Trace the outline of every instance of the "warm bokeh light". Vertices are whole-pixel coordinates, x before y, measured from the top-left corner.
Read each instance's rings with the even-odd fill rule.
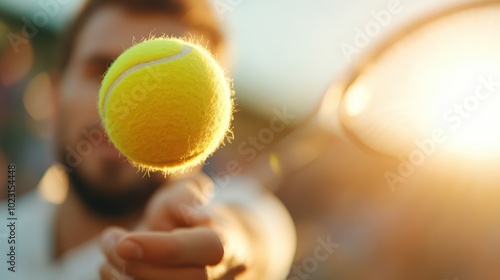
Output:
[[[9,28],[7,24],[0,20],[0,48],[5,45],[8,41],[7,40],[7,35],[9,31]]]
[[[49,75],[45,72],[42,72],[34,77],[28,84],[25,92],[23,98],[24,105],[26,110],[31,117],[35,120],[39,121],[47,119],[49,116],[49,100],[50,88],[51,84]]]
[[[269,164],[274,174],[278,176],[281,176],[283,172],[282,171],[282,166],[279,158],[277,154],[273,153],[271,153],[269,157]]]
[[[441,72],[449,74],[441,81],[435,103],[437,108],[448,108],[443,117],[445,123],[436,123],[435,127],[440,125],[447,131],[449,138],[444,148],[449,151],[465,154],[476,157],[486,157],[500,155],[500,57],[491,53],[473,53],[457,60],[455,64],[445,65],[450,68]]]
[[[8,40],[2,50],[0,48],[0,83],[7,86],[11,86],[26,76],[32,69],[34,62],[34,51],[31,40],[25,38],[24,40],[16,44],[12,44]],[[8,35],[17,36],[22,36],[20,35],[9,31]]]
[[[351,91],[346,95],[345,106],[345,112],[351,117],[355,117],[364,111],[368,107],[372,97],[372,93],[369,88],[365,86],[362,82],[358,82],[349,89]],[[362,77],[359,78],[362,79]]]
[[[47,201],[56,204],[60,204],[65,201],[68,193],[68,184],[66,175],[60,166],[54,165],[47,170],[45,174],[42,178],[39,184],[39,190],[43,198]]]
[[[458,12],[432,21],[411,32],[403,34],[399,41],[391,45],[373,59],[347,89],[342,101],[341,116],[344,126],[369,147],[380,152],[395,155],[405,154],[415,148],[415,142],[430,138],[436,129],[443,130],[447,140],[439,146],[439,150],[481,157],[500,155],[500,54],[500,37],[498,33],[500,22],[500,5],[492,5]]]

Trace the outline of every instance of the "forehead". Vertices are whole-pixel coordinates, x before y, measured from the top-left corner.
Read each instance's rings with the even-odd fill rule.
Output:
[[[118,6],[110,5],[98,10],[89,18],[76,41],[75,50],[75,56],[89,56],[97,53],[111,57],[116,57],[135,42],[139,42],[143,39],[153,36],[158,37],[164,35],[183,36],[187,35],[189,31],[187,26],[178,20],[168,16],[164,13],[136,12],[130,11]]]

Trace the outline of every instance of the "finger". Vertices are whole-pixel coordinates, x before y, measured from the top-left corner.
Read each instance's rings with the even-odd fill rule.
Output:
[[[132,233],[121,239],[116,248],[117,255],[121,258],[127,261],[132,261],[147,262],[162,265],[184,265],[201,266],[218,264],[222,260],[224,253],[224,249],[221,241],[217,233],[212,229],[205,227],[196,227],[194,228],[178,229],[171,232],[146,232]]]
[[[201,267],[193,268],[168,268],[144,264],[136,263],[128,265],[125,269],[119,269],[108,263],[104,263],[100,269],[100,275],[102,280],[134,280],[138,279],[145,280],[183,280],[187,279],[194,280],[207,280],[213,278],[209,278],[207,270]]]
[[[121,228],[115,227],[111,227],[106,229],[101,236],[100,242],[100,246],[108,262],[117,267],[122,267],[125,265],[125,261],[120,258],[116,253],[116,246],[120,240],[126,236],[128,232]]]
[[[105,266],[110,264],[105,263],[101,265],[99,269],[99,275],[101,280],[108,280],[113,279],[110,277],[109,270],[106,266],[105,268]]]
[[[160,189],[153,197],[147,207],[146,212],[146,221],[147,227],[151,230],[157,230],[168,231],[178,227],[188,227],[210,223],[211,218],[209,213],[204,207],[209,201],[213,194],[213,183],[207,175],[203,174],[198,175],[183,179],[175,182],[170,186]]]
[[[224,274],[223,276],[215,277],[216,273],[210,272],[211,268],[197,267],[163,267],[142,263],[129,263],[125,268],[117,268],[106,262],[100,266],[100,274],[101,280],[135,280],[139,279],[146,280],[183,280],[187,279],[192,280],[206,280],[210,279],[233,280],[239,275],[245,271],[245,267],[241,266],[232,269]]]
[[[214,184],[212,180],[209,176],[204,173],[199,173],[195,176],[191,177],[190,178],[201,193],[201,194],[205,199],[209,200],[213,197],[215,189]]]

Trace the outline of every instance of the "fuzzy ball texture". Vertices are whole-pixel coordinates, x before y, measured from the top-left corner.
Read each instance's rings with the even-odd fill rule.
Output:
[[[123,52],[110,67],[104,77],[99,94],[98,108],[105,129],[111,142],[124,155],[135,165],[149,171],[160,170],[168,174],[183,172],[201,163],[217,149],[223,142],[230,128],[233,110],[232,89],[223,69],[206,49],[198,45],[180,39],[166,38],[159,38],[145,41],[135,45]]]

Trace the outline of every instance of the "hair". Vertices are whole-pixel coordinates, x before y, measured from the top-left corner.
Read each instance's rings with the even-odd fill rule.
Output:
[[[75,43],[80,33],[89,19],[95,12],[104,7],[111,6],[123,7],[127,10],[137,12],[149,12],[162,13],[171,18],[176,19],[204,35],[204,38],[208,43],[207,47],[215,54],[220,53],[225,44],[220,22],[208,0],[88,0],[85,4],[77,17],[69,27],[62,39],[58,66],[58,70],[62,72],[67,68],[74,50]]]

